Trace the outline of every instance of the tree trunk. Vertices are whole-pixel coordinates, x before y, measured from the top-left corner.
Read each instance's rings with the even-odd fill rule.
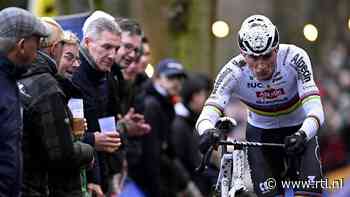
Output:
[[[214,53],[215,55],[213,39],[211,35],[211,24],[215,14],[216,2],[208,0],[146,0],[144,1],[138,1],[132,4],[132,14],[142,25],[146,36],[149,37],[152,53],[153,63],[157,63],[162,59],[168,57],[174,58],[182,62],[185,67],[190,70],[209,73],[213,73],[214,69]]]

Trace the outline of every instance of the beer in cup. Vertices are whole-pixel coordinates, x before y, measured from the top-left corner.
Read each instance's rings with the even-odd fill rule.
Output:
[[[72,98],[74,99],[70,99],[68,103],[68,107],[69,107],[72,113],[73,117],[72,131],[74,136],[79,138],[83,136],[85,131],[85,125],[84,114],[83,105],[83,101],[82,99],[78,99]]]

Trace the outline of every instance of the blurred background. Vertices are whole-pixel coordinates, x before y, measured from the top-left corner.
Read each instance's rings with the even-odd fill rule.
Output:
[[[313,66],[314,75],[322,94],[322,99],[325,110],[326,122],[320,133],[321,155],[324,169],[329,178],[342,178],[347,179],[350,175],[349,159],[350,147],[350,87],[350,0],[296,0],[292,1],[268,0],[129,0],[0,0],[0,8],[15,6],[29,9],[40,16],[56,16],[79,14],[87,14],[96,9],[103,10],[115,16],[120,16],[134,18],[142,24],[145,34],[149,39],[152,51],[152,64],[156,64],[161,58],[172,57],[181,61],[188,70],[204,73],[214,78],[220,67],[231,58],[239,53],[236,41],[237,32],[243,19],[252,14],[262,14],[268,16],[279,29],[281,43],[291,43],[302,47],[309,53]],[[231,106],[226,111],[244,123],[245,119],[244,107],[238,102],[233,101]]]

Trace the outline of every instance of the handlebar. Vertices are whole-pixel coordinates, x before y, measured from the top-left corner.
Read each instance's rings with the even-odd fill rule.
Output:
[[[241,141],[233,140],[235,141],[229,141],[221,140],[212,145],[209,149],[204,155],[200,163],[200,166],[196,168],[195,172],[198,173],[202,173],[206,167],[206,166],[209,162],[210,157],[213,151],[214,147],[219,146],[236,146],[236,149],[241,149],[244,147],[268,147],[285,148],[284,144],[255,142],[243,141]],[[227,117],[222,117],[215,123],[215,128],[217,128],[219,132],[215,134],[227,136],[230,131],[237,126],[237,122],[233,118]]]
[[[202,173],[205,169],[207,165],[209,162],[209,160],[214,148],[214,146],[238,146],[239,148],[248,147],[269,147],[284,148],[285,146],[284,144],[272,143],[253,142],[245,141],[239,141],[236,140],[232,141],[220,141],[210,147],[209,149],[204,155],[201,161],[200,166],[196,168],[195,172],[198,173]]]
[[[285,146],[284,144],[272,143],[264,143],[258,142],[240,141],[235,140],[233,141],[220,141],[216,144],[219,145],[231,145],[235,146],[250,147],[275,147],[284,148]]]

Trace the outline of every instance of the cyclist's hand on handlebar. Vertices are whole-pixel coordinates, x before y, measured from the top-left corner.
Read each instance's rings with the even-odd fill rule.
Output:
[[[199,149],[202,154],[204,154],[209,150],[210,146],[211,146],[216,143],[220,140],[220,135],[218,129],[209,129],[205,131],[200,137],[199,145]]]
[[[285,148],[287,155],[293,156],[298,155],[300,155],[304,150],[305,149],[307,140],[306,141],[306,136],[305,132],[300,130],[292,135],[286,137],[285,140]]]

